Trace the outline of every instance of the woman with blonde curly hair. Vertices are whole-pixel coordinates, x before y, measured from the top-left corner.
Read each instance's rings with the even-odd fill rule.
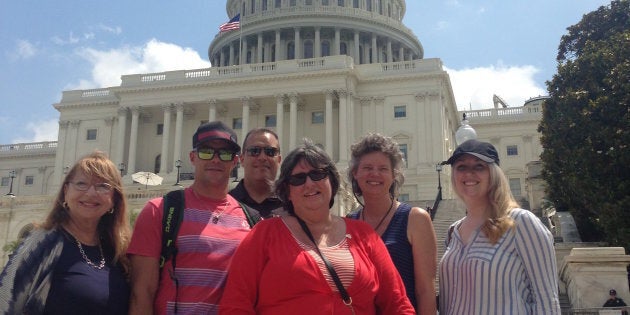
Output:
[[[130,289],[127,280],[128,263],[125,254],[130,235],[130,230],[125,199],[119,171],[103,152],[95,152],[80,159],[67,173],[47,219],[20,244],[0,275],[0,314],[127,314]]]
[[[450,226],[446,241],[446,250],[440,262],[440,314],[560,314],[557,286],[557,269],[552,234],[532,212],[520,208],[511,193],[508,180],[499,166],[499,155],[492,144],[475,140],[468,140],[459,146],[446,163],[452,166],[451,182],[456,194],[466,205],[466,216]]]

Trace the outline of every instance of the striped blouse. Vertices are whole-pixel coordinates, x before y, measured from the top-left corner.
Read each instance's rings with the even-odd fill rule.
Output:
[[[534,214],[525,209],[513,209],[509,215],[515,220],[515,228],[507,231],[494,246],[480,229],[474,232],[470,244],[464,244],[457,229],[463,219],[454,223],[451,237],[447,237],[446,250],[440,262],[440,315],[483,314],[560,314],[558,294],[557,269],[552,235]]]

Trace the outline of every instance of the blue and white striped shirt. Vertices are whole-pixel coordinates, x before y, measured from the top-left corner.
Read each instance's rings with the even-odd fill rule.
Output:
[[[444,254],[440,263],[440,315],[482,314],[561,314],[558,297],[557,269],[552,235],[534,214],[525,209],[513,209],[509,215],[515,220],[515,228],[507,231],[494,246],[479,228],[473,234],[471,242],[465,246],[457,229],[462,220],[455,222],[453,232]]]

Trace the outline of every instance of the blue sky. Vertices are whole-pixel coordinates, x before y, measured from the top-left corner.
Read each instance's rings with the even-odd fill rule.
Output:
[[[2,100],[0,115],[0,144],[56,140],[59,114],[52,106],[61,100],[61,91],[105,87],[120,85],[121,74],[156,72],[209,67],[207,48],[218,31],[218,26],[229,19],[225,10],[225,0],[182,0],[178,1],[146,0],[124,1],[117,0],[103,1],[80,0],[46,1],[23,0],[17,1],[0,0],[0,93]],[[426,58],[440,58],[450,75],[457,104],[460,109],[479,109],[493,107],[492,94],[500,95],[511,106],[521,106],[528,98],[546,94],[546,82],[555,74],[557,49],[561,36],[566,34],[566,28],[579,22],[583,15],[609,3],[601,0],[408,0],[404,22],[416,35],[424,47]]]

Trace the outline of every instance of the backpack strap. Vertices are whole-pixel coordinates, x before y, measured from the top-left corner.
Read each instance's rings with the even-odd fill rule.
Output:
[[[242,209],[250,227],[251,228],[253,228],[255,224],[262,220],[260,213],[256,210],[239,201],[238,202],[239,204]]]
[[[174,259],[177,253],[177,248],[175,247],[175,243],[180,225],[183,219],[184,199],[184,190],[175,190],[167,193],[163,198],[163,206],[164,208],[162,222],[162,246],[160,258],[160,268],[162,268],[167,260],[172,257]],[[173,267],[175,267],[175,263],[173,261]]]

